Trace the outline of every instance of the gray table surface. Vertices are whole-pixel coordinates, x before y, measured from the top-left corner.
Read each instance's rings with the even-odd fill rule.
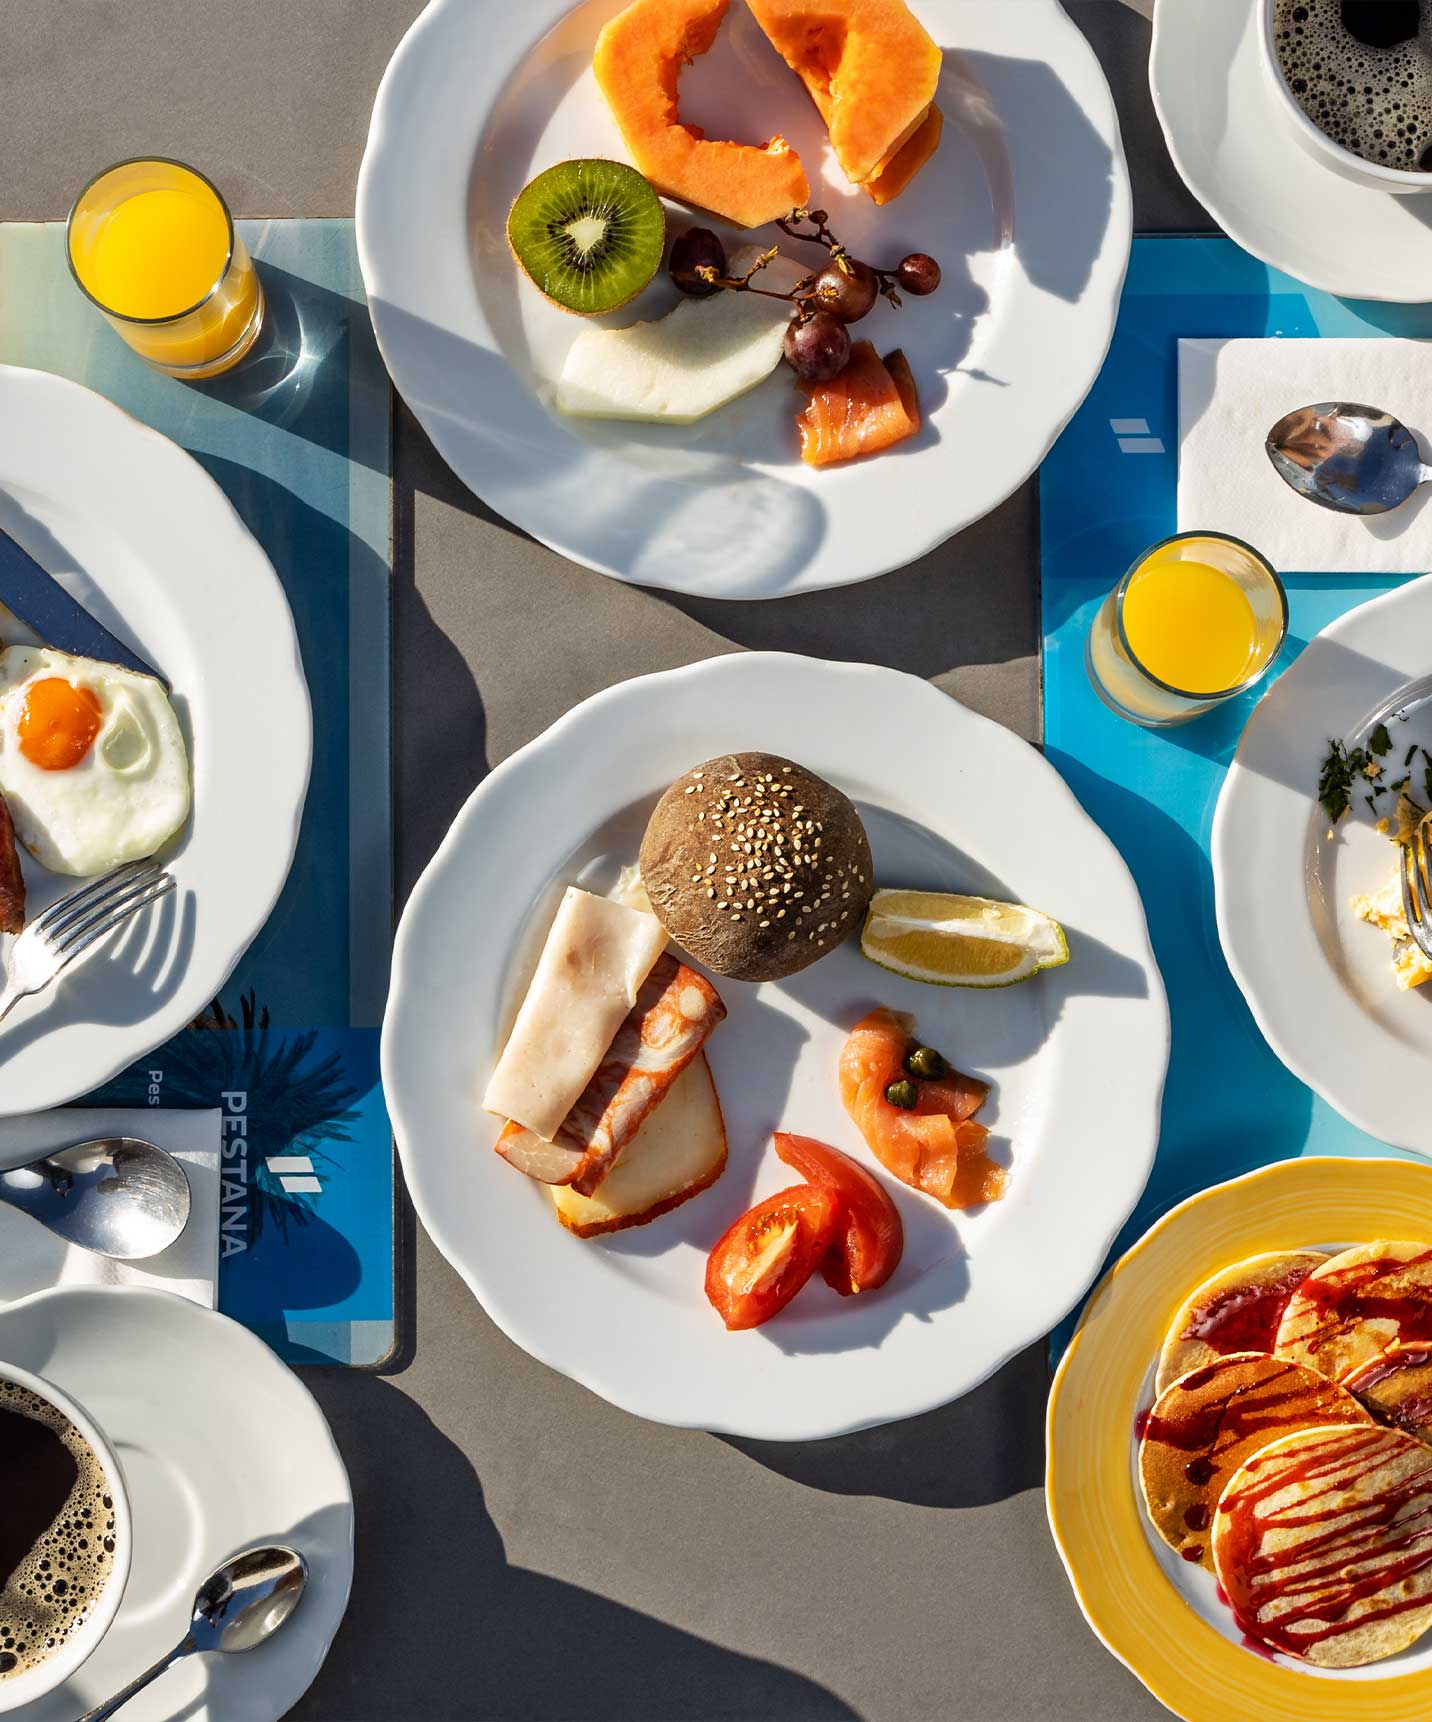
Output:
[[[1167,1714],[1084,1626],[1048,1535],[1042,1493],[1045,1357],[1035,1347],[962,1402],[914,1421],[827,1443],[783,1447],[638,1423],[528,1358],[498,1332],[409,1217],[405,1335],[397,1366],[383,1376],[314,1368],[300,1371],[326,1411],[352,1476],[359,1528],[353,1604],[325,1669],[292,1716],[311,1722],[729,1719],[865,1718],[870,1722],[1118,1722]],[[399,409],[394,507],[398,890],[405,896],[478,777],[584,697],[619,679],[742,648],[776,648],[838,658],[870,657],[918,673],[1032,739],[1039,728],[1037,489],[1032,480],[1001,508],[913,567],[861,587],[764,604],[720,604],[625,587],[563,561],[490,514],[445,468],[409,414]],[[242,215],[349,215],[374,89],[419,0],[0,0],[0,219],[58,218],[95,165],[137,152],[171,153],[206,167]],[[1116,0],[1065,0],[1101,58],[1119,104],[1140,230],[1209,230],[1211,222],[1175,176],[1146,92],[1149,23]]]

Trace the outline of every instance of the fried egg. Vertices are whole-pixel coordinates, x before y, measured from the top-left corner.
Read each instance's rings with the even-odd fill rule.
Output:
[[[57,873],[84,877],[153,854],[183,826],[190,808],[189,766],[183,736],[164,689],[157,680],[114,665],[34,646],[16,645],[0,651],[0,783],[20,841],[42,866]]]

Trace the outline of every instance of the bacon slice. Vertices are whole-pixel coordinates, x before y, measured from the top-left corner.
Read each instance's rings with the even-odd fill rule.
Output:
[[[19,934],[25,925],[26,889],[17,851],[12,820],[4,798],[0,795],[0,933]]]
[[[726,1015],[725,1006],[709,981],[668,953],[658,959],[598,1069],[550,1143],[511,1121],[503,1128],[495,1150],[519,1170],[543,1183],[572,1185],[580,1194],[592,1196],[645,1120],[700,1051],[711,1032]]]

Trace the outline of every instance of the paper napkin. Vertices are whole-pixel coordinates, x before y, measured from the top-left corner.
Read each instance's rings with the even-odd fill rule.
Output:
[[[1297,496],[1276,473],[1263,447],[1269,429],[1291,409],[1335,399],[1381,407],[1400,419],[1415,434],[1426,462],[1432,449],[1432,342],[1409,339],[1245,339],[1180,339],[1178,521],[1179,530],[1219,530],[1252,544],[1282,573],[1417,573],[1432,569],[1432,489],[1425,488],[1404,506],[1378,517],[1349,516],[1328,511]]]
[[[0,1202],[0,1302],[61,1285],[143,1285],[171,1291],[209,1308],[215,1307],[218,1259],[221,1116],[220,1110],[145,1109],[62,1109],[0,1121],[0,1149],[8,1162],[12,1146],[22,1148],[32,1158],[87,1140],[124,1135],[144,1138],[172,1151],[183,1165],[191,1187],[191,1218],[183,1235],[167,1251],[144,1262],[119,1263],[67,1243],[8,1204]]]

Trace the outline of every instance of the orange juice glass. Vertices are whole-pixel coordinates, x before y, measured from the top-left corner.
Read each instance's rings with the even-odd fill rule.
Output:
[[[164,158],[126,160],[99,173],[78,196],[67,221],[67,255],[75,282],[137,354],[165,374],[189,380],[213,377],[232,367],[248,352],[262,327],[264,304],[261,282],[221,194],[206,177],[184,164]]]
[[[1214,532],[1191,532],[1173,536],[1153,546],[1128,571],[1097,614],[1086,647],[1086,665],[1096,693],[1117,714],[1146,727],[1164,727],[1188,721],[1255,685],[1277,661],[1289,624],[1286,592],[1276,572],[1255,549],[1238,539]]]

